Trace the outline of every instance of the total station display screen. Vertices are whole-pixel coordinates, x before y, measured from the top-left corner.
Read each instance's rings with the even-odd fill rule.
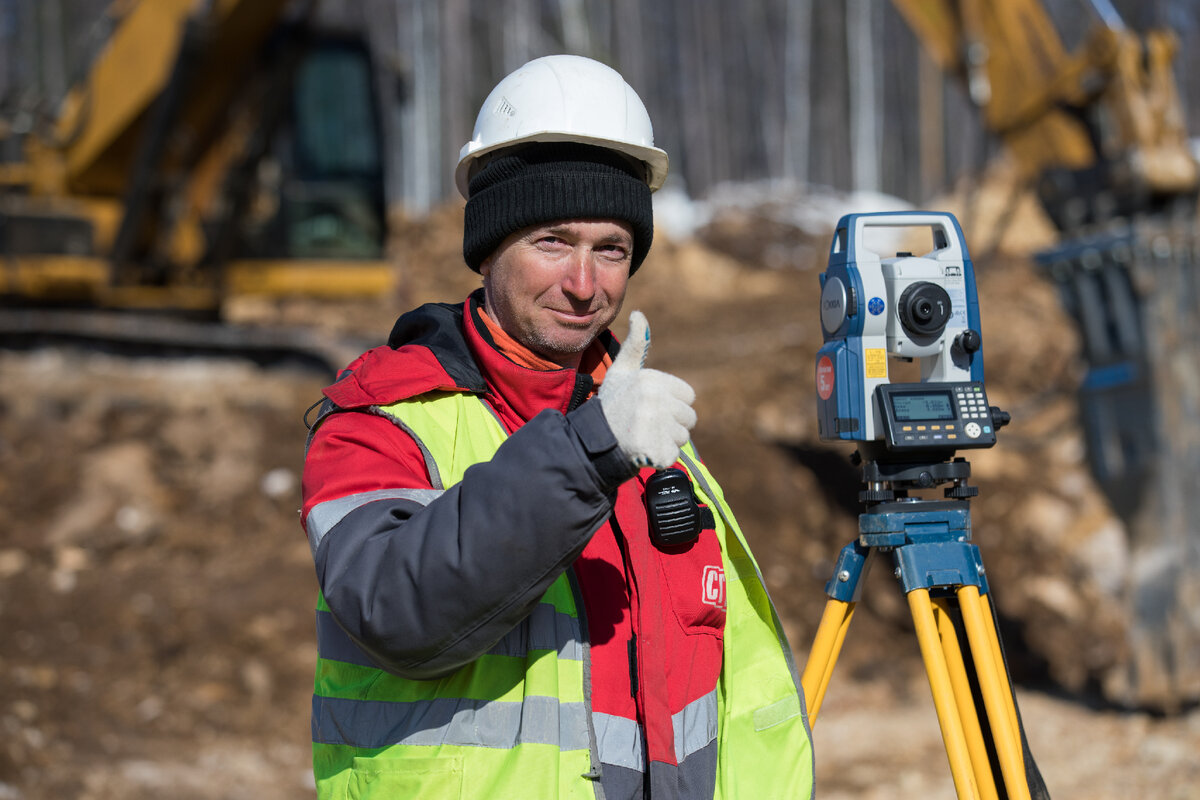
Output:
[[[914,422],[952,420],[956,419],[951,393],[947,390],[915,393],[894,393],[890,397],[895,418],[898,422]]]

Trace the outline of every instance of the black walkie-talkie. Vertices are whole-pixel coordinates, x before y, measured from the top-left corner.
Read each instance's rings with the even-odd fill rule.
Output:
[[[682,470],[674,467],[657,471],[646,483],[646,498],[651,538],[658,548],[674,548],[689,544],[697,540],[702,529],[703,515],[692,488],[688,475]]]

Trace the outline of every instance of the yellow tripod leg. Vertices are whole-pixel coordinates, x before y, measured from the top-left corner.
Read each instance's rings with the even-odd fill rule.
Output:
[[[994,662],[997,666],[997,670],[1007,679],[1007,673],[998,633],[995,627],[995,619],[988,594],[982,594],[981,601],[985,623]],[[1015,700],[1010,691],[1005,691],[1003,695],[1012,727],[1019,737],[1020,727],[1016,709]],[[1006,686],[1011,685],[1006,682]]]
[[[928,678],[957,795],[962,800],[977,800],[980,796],[955,698],[954,692],[934,617],[928,589],[913,589],[907,596]]]
[[[1029,800],[1029,792],[1019,734],[1009,710],[1016,706],[1009,693],[1009,685],[1006,678],[1002,681],[992,640],[996,638],[990,615],[985,618],[977,586],[963,586],[958,591],[959,604],[976,668],[978,680],[992,730],[994,742],[1008,796],[1014,800]]]
[[[814,726],[823,699],[855,609],[855,603],[830,599],[826,605],[801,680],[807,708],[810,728]]]
[[[978,716],[958,638],[958,634],[948,610],[946,600],[934,600],[933,604],[937,626],[957,707],[977,785],[983,800],[998,800],[995,780]]]

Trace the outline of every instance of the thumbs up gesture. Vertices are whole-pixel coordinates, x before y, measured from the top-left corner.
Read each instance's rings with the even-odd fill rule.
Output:
[[[695,392],[686,382],[672,375],[643,367],[650,343],[650,333],[647,320],[641,311],[633,311],[630,316],[629,333],[613,363],[605,375],[598,394],[602,409],[620,448],[634,466],[664,468],[671,466],[678,458],[681,446],[686,443],[697,418],[691,406],[695,399]]]

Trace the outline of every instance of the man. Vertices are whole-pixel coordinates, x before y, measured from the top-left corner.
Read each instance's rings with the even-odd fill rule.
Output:
[[[466,198],[463,256],[484,282],[463,304],[429,304],[400,317],[386,345],[363,355],[328,389],[306,453],[303,515],[321,586],[317,617],[319,657],[313,705],[314,768],[320,797],[638,798],[807,797],[812,793],[812,759],[807,720],[791,654],[747,548],[716,483],[687,441],[695,419],[692,389],[676,377],[642,367],[651,338],[645,317],[635,310],[623,348],[608,331],[653,238],[651,191],[661,185],[668,166],[640,100],[618,73],[588,58],[553,56],[532,61],[502,80],[486,100],[455,176]]]

